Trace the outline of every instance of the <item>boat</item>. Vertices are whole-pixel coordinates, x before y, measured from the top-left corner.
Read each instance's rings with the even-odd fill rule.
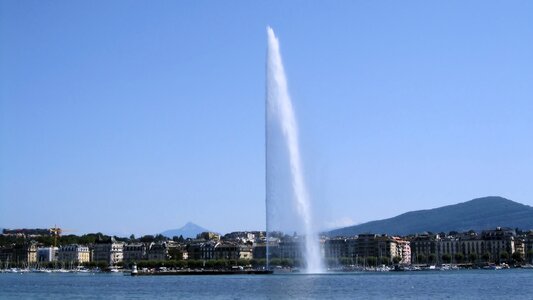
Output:
[[[483,269],[490,270],[501,270],[502,268],[501,266],[495,265],[487,265],[489,266],[484,266]]]

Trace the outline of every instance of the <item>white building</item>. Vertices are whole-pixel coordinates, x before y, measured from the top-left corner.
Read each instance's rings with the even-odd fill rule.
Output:
[[[118,263],[123,261],[123,253],[124,243],[116,241],[114,237],[109,238],[105,239],[99,237],[96,241],[94,245],[93,256],[93,261],[100,262],[106,262],[110,265],[114,265]]]
[[[58,252],[58,261],[70,263],[84,263],[90,261],[90,252],[88,247],[76,244],[61,246]]]
[[[37,261],[40,262],[50,262],[57,261],[58,257],[58,247],[39,247],[37,250]]]

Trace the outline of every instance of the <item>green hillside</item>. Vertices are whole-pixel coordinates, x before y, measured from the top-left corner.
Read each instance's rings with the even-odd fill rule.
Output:
[[[408,212],[392,218],[369,222],[353,226],[333,230],[329,232],[329,236],[349,236],[364,233],[371,233],[395,235],[405,235],[427,231],[432,232],[466,231],[471,229],[477,231],[499,227],[508,227],[524,229],[533,229],[533,207],[525,205],[500,197],[484,197],[461,203],[433,209]]]

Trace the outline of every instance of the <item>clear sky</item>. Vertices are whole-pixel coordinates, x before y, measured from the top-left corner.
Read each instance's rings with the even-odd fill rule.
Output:
[[[153,233],[182,226],[187,220],[216,231],[264,229],[265,218],[264,155],[264,126],[266,27],[270,24],[278,36],[300,129],[306,173],[319,223],[325,228],[391,217],[410,210],[432,208],[496,194],[533,206],[533,1],[10,1],[0,1],[0,227],[50,227],[55,224],[78,232]]]

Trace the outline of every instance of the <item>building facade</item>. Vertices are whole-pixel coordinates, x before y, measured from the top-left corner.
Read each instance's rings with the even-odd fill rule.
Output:
[[[41,247],[37,248],[37,261],[40,262],[50,262],[57,261],[58,259],[58,252],[59,248],[57,247]]]
[[[147,252],[148,260],[164,260],[168,259],[168,250],[167,243],[163,242],[161,243],[151,243]]]
[[[58,251],[58,261],[66,263],[73,263],[78,264],[85,263],[90,261],[90,254],[89,247],[81,245],[75,244],[69,245],[61,246]]]
[[[106,239],[99,237],[94,244],[93,249],[93,256],[92,260],[98,262],[105,262],[111,265],[115,265],[118,263],[123,261],[123,252],[124,244],[123,242],[119,242],[113,237]]]
[[[5,247],[0,247],[0,262],[8,263],[29,265],[37,262],[37,246],[34,241],[30,241],[23,244],[18,244],[12,245]]]
[[[133,262],[144,260],[147,258],[147,248],[145,244],[143,243],[131,243],[133,244],[128,244],[124,245],[123,250],[123,261],[128,263]]]

